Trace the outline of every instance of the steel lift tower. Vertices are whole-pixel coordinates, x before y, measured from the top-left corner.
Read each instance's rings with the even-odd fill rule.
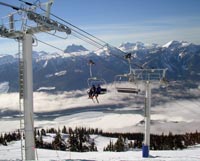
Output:
[[[142,84],[144,84],[145,88],[145,100],[144,117],[145,125],[144,140],[142,150],[142,155],[144,158],[148,158],[149,157],[150,141],[150,129],[151,111],[150,113],[151,105],[151,101],[152,97],[151,92],[151,85],[154,84],[161,84],[165,85],[166,81],[165,76],[166,78],[166,73],[167,69],[132,69],[132,73],[133,73],[135,79]]]
[[[7,23],[3,22],[0,26],[0,36],[6,38],[15,39],[22,43],[22,58],[19,65],[20,69],[20,102],[22,99],[23,104],[24,116],[24,122],[25,144],[25,160],[35,160],[35,150],[34,129],[34,125],[33,94],[33,81],[32,58],[32,44],[34,40],[32,35],[41,32],[46,32],[54,30],[55,31],[64,32],[67,34],[71,34],[71,29],[67,26],[56,21],[50,18],[50,9],[54,0],[49,0],[46,4],[46,12],[45,16],[41,14],[35,13],[37,6],[33,6],[26,8],[22,8],[11,5],[6,3],[0,2],[0,5],[7,6],[17,11],[7,16],[8,20]],[[15,15],[19,17],[21,14],[21,27],[15,25]],[[23,151],[22,153],[22,160],[24,160]],[[40,6],[41,8],[41,3]]]

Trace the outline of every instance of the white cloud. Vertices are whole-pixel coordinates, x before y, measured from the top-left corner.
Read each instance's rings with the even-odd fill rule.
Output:
[[[64,92],[55,94],[50,94],[42,92],[34,92],[34,111],[36,115],[35,122],[35,126],[40,127],[61,127],[64,125],[72,126],[73,127],[77,126],[98,127],[104,129],[105,131],[132,132],[144,132],[144,124],[142,123],[144,111],[144,96],[139,96],[127,94],[117,93],[112,84],[108,86],[109,91],[107,94],[98,96],[100,104],[94,103],[89,98],[88,100],[87,91],[88,90]],[[154,101],[160,100],[161,96],[158,94],[153,94],[152,101],[151,116],[152,123],[151,126],[152,133],[159,133],[163,132],[167,133],[171,131],[175,133],[193,132],[200,128],[199,112],[200,99],[188,100],[173,100],[169,98],[162,97],[165,103],[159,103],[158,105]],[[0,94],[0,106],[1,118],[0,127],[5,127],[5,121],[9,121],[14,123],[9,123],[9,129],[16,129],[16,120],[13,119],[12,111],[19,110],[19,97],[17,93]],[[198,95],[200,91],[194,90],[189,90],[190,94]],[[5,130],[4,128],[0,128],[0,129]]]
[[[126,94],[122,95],[120,95],[115,92],[113,87],[111,87],[112,91],[105,95],[100,95],[98,99],[99,99],[100,104],[94,103],[96,104],[93,103],[91,99],[88,99],[87,90],[80,91],[80,90],[75,91],[65,92],[57,94],[50,94],[43,92],[35,92],[34,95],[34,110],[35,112],[56,111],[73,108],[85,107],[94,106],[92,105],[99,106],[111,104],[116,104],[123,103],[122,99],[120,98],[125,98],[129,95]],[[0,109],[4,109],[5,108],[12,110],[18,110],[19,108],[19,97],[18,93],[9,93],[7,94],[1,94],[0,101]]]

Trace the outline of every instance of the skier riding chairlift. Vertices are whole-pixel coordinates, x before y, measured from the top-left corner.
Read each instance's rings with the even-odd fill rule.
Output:
[[[98,95],[101,94],[101,88],[99,84],[96,89],[95,85],[92,85],[92,86],[89,91],[88,94],[90,99],[92,99],[94,103],[93,97],[94,99],[94,96],[97,102],[98,103],[99,103],[98,99]]]

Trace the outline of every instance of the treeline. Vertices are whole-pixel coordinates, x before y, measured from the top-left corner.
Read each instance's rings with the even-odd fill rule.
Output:
[[[17,141],[21,139],[21,134],[19,130],[16,132],[9,133],[11,132],[7,133],[5,133],[0,135],[0,144],[6,146],[8,145],[6,144],[13,141]]]
[[[151,149],[156,150],[171,150],[184,149],[188,147],[188,146],[192,146],[198,144],[200,144],[200,132],[196,131],[195,133],[178,134],[172,134],[171,132],[167,135],[161,134],[163,135],[151,135]]]
[[[98,150],[95,143],[95,140],[89,136],[93,134],[107,137],[118,138],[117,139],[110,139],[110,141],[106,147],[104,147],[104,151],[126,151],[136,149],[141,149],[144,138],[144,135],[141,133],[108,133],[98,129],[78,127],[74,129],[70,128],[66,128],[65,126],[61,129],[55,129],[55,128],[35,130],[35,142],[36,148],[52,149],[56,150],[71,151],[81,152],[96,151]],[[150,150],[170,150],[183,149],[193,145],[200,144],[200,132],[196,131],[195,133],[189,133],[177,135],[170,132],[168,135],[163,134],[157,135],[151,134],[150,141]],[[5,133],[0,135],[0,144],[7,145],[8,142],[20,140],[21,136],[19,129],[17,132],[9,133]],[[50,139],[46,139],[49,137]],[[112,140],[116,140],[115,142]]]
[[[188,147],[188,146],[192,146],[198,144],[200,144],[200,132],[196,131],[195,133],[177,134],[172,134],[170,131],[168,135],[161,134],[163,135],[155,135],[151,134],[150,139],[150,149],[153,150],[171,150],[184,149]],[[129,133],[125,133],[121,134],[117,133],[104,133],[101,135],[109,137],[118,137],[117,141],[114,144],[111,140],[110,143],[104,149],[104,151],[125,151],[137,148],[142,148],[142,143],[144,136],[142,133],[137,133],[133,134]]]
[[[90,128],[76,128],[73,130],[72,128],[68,128],[68,129],[64,126],[62,130],[58,129],[58,130],[51,128],[53,129],[48,129],[47,128],[46,133],[54,133],[58,134],[62,133],[64,134],[68,134],[68,138],[67,143],[65,149],[72,151],[97,151],[97,149],[95,143],[93,139],[90,139],[90,135],[93,134],[99,135],[107,137],[118,138],[116,142],[113,142],[111,139],[109,143],[104,149],[104,151],[125,151],[135,149],[141,149],[144,138],[144,135],[141,133],[108,133],[98,129],[97,127],[96,129]],[[151,134],[150,141],[150,149],[153,150],[170,150],[183,149],[193,145],[200,144],[200,134],[197,130],[195,133],[178,134],[172,134],[171,132],[167,135],[161,134],[163,135],[155,135]],[[90,144],[89,145],[88,147],[82,146],[86,144]],[[42,129],[41,133],[44,133],[44,129]]]
[[[104,147],[104,151],[117,151],[115,152],[129,151],[135,149],[141,149],[142,147],[142,141],[134,140],[133,142],[132,140],[130,141],[126,138],[125,138],[121,135],[120,134],[116,142],[114,143],[111,139],[108,145],[106,146],[108,147]]]
[[[100,130],[96,129],[76,128],[75,129],[69,128],[67,129],[64,125],[63,129],[60,130],[60,129],[57,130],[53,128],[44,130],[45,129],[37,130],[36,131],[35,140],[36,144],[36,148],[52,149],[56,150],[71,151],[80,152],[97,151],[97,148],[93,139],[90,138],[90,134],[100,134],[103,132]],[[42,138],[51,134],[55,134],[54,139],[52,142],[44,142]]]

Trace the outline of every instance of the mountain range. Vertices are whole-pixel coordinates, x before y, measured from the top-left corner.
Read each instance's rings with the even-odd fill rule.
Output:
[[[103,48],[96,51],[90,51],[81,45],[75,45],[75,44],[68,46],[63,52],[57,53],[58,52],[48,53],[44,51],[39,52],[33,51],[32,55],[33,57],[33,71],[34,91],[46,90],[55,91],[67,91],[87,88],[87,80],[90,76],[88,61],[92,59],[95,63],[92,67],[92,74],[97,77],[105,79],[109,84],[114,82],[115,75],[121,74],[129,72],[128,62],[124,58],[125,53],[132,53],[132,61],[131,59],[132,68],[167,68],[167,79],[170,81],[178,80],[183,82],[187,81],[192,82],[195,84],[200,80],[200,63],[198,62],[200,59],[200,45],[195,44],[182,41],[171,41],[162,46],[155,44],[145,44],[141,42],[131,43],[129,42],[123,43],[117,48],[110,46],[106,46]],[[19,63],[18,54],[14,55],[11,55],[0,55],[0,83],[7,82],[9,83],[9,92],[13,92],[18,91],[19,69]]]

